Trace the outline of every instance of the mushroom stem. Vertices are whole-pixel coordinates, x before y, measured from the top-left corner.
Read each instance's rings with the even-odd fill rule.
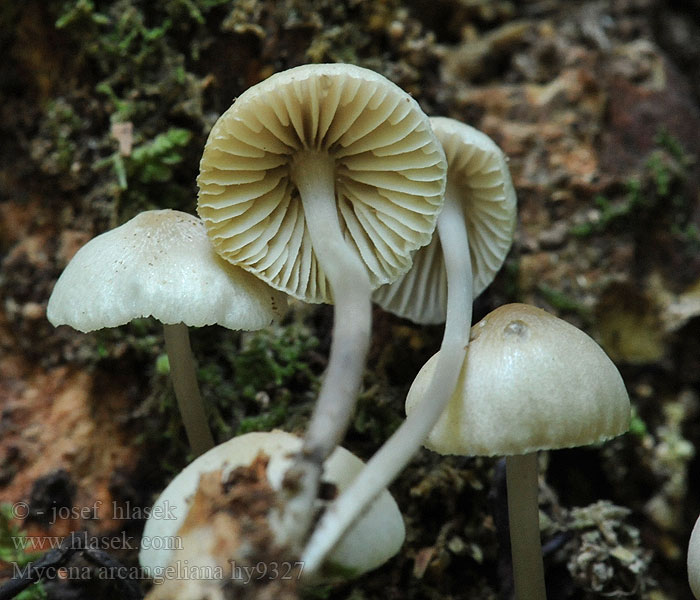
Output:
[[[171,377],[179,409],[185,428],[188,440],[194,455],[198,456],[215,446],[202,401],[197,381],[194,358],[191,351],[188,328],[184,323],[177,324],[164,324],[164,330],[165,346],[168,357]]]
[[[509,523],[515,594],[516,600],[546,600],[546,594],[539,525],[538,492],[538,476],[537,453],[531,453],[523,455],[506,456],[507,495],[508,501]]]
[[[450,192],[449,177],[444,207],[438,219],[437,229],[445,259],[448,287],[446,324],[435,373],[426,392],[426,398],[370,460],[349,487],[327,509],[313,533],[302,555],[306,573],[312,573],[320,567],[325,557],[355,520],[365,512],[374,498],[391,483],[419,449],[423,441],[438,420],[455,388],[465,357],[472,315],[472,272],[467,232],[461,206],[455,194]]]
[[[292,178],[300,193],[309,233],[318,262],[329,283],[334,301],[334,326],[328,366],[305,438],[301,454],[290,473],[299,478],[301,492],[292,497],[284,510],[295,533],[291,540],[300,540],[309,528],[313,516],[312,506],[316,496],[323,462],[341,441],[351,419],[361,383],[370,337],[371,322],[370,283],[366,269],[357,252],[345,242],[341,229],[335,201],[335,166],[333,158],[324,153],[308,151],[297,155],[292,167]]]

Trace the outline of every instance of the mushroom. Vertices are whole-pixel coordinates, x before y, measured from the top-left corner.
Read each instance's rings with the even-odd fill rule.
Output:
[[[444,412],[424,443],[426,447],[442,454],[477,455],[485,456],[506,455],[506,463],[511,542],[516,596],[518,600],[537,600],[545,598],[544,574],[541,553],[537,498],[537,451],[599,443],[623,433],[629,428],[630,404],[623,380],[614,364],[593,340],[579,329],[539,308],[523,304],[508,304],[493,311],[471,328],[471,339],[456,389]],[[408,416],[433,399],[426,396],[442,350],[426,363],[417,376],[407,396],[406,409]]]
[[[151,576],[162,573],[169,564],[174,564],[185,556],[187,539],[181,529],[193,502],[193,498],[203,474],[221,470],[221,481],[226,482],[230,473],[236,468],[250,466],[261,454],[267,458],[266,477],[271,488],[277,492],[281,489],[285,473],[291,464],[293,454],[301,450],[302,440],[292,434],[276,430],[271,432],[255,432],[236,437],[215,447],[195,460],[174,478],[155,502],[143,532],[144,539],[158,541],[142,546],[139,556],[140,563]],[[344,537],[325,563],[321,579],[332,578],[334,573],[342,573],[346,576],[356,576],[378,567],[398,552],[405,538],[405,529],[401,513],[388,491],[383,490],[367,512]],[[363,467],[362,461],[342,447],[337,447],[324,464],[324,479],[342,491]],[[285,525],[271,514],[268,523],[277,542],[283,544],[287,535],[278,529]],[[301,578],[309,582],[318,582],[318,578],[309,580],[302,568]],[[221,563],[229,563],[234,557],[217,557]],[[223,531],[224,538],[235,534]]]
[[[504,154],[489,137],[473,128],[450,118],[434,117],[429,120],[445,152],[448,166],[444,206],[438,218],[437,231],[429,245],[422,247],[415,253],[412,268],[393,283],[382,286],[374,292],[373,299],[389,311],[419,323],[438,323],[447,320],[441,346],[440,361],[427,394],[431,399],[414,412],[370,460],[365,471],[329,509],[316,528],[303,554],[307,568],[311,570],[320,565],[323,557],[377,491],[389,485],[419,448],[422,441],[437,421],[455,387],[468,344],[468,332],[472,316],[472,300],[490,283],[501,266],[511,245],[516,221],[516,197]]]
[[[263,328],[279,317],[286,304],[285,296],[250,274],[223,261],[213,250],[202,222],[193,215],[167,209],[143,212],[124,224],[92,239],[76,253],[59,278],[50,297],[47,309],[48,320],[55,326],[66,324],[82,332],[123,325],[135,318],[152,316],[162,322],[172,381],[186,431],[193,452],[197,455],[212,447],[213,441],[199,391],[187,327],[219,324],[230,329],[251,330]]]
[[[687,565],[689,584],[692,592],[696,599],[700,600],[700,516],[696,522],[690,537],[687,558]]]
[[[308,302],[333,302],[336,308],[329,364],[294,473],[303,480],[297,508],[289,506],[290,517],[302,531],[309,526],[309,503],[313,500],[322,462],[341,440],[350,420],[361,380],[370,332],[370,290],[393,280],[410,267],[412,252],[430,241],[444,193],[446,164],[443,151],[419,105],[403,90],[379,74],[360,67],[341,64],[304,65],[274,75],[244,92],[213,126],[203,154],[198,182],[200,188],[198,209],[218,254],[289,294]]]
[[[501,267],[511,246],[516,222],[516,195],[504,153],[490,137],[470,126],[448,117],[430,117],[430,123],[446,154],[448,169],[444,208],[431,242],[414,253],[412,268],[392,283],[381,286],[373,292],[372,299],[385,310],[419,324],[436,324],[445,322],[448,303],[449,274],[446,269],[446,263],[453,254],[470,261],[472,276],[465,291],[474,299],[489,285]],[[465,223],[468,242],[468,254],[442,231],[453,218]]]

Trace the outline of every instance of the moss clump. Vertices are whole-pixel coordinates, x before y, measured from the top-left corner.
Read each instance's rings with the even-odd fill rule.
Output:
[[[198,375],[205,403],[211,410],[211,421],[218,439],[223,440],[245,432],[283,427],[289,431],[301,426],[304,416],[310,409],[318,383],[319,373],[323,366],[314,352],[319,342],[302,323],[293,323],[254,332],[239,334],[217,328],[207,328],[193,332],[193,346],[200,363]]]
[[[254,333],[244,340],[242,350],[231,357],[235,377],[234,382],[245,397],[252,399],[258,391],[292,385],[295,379],[303,378],[313,384],[315,377],[306,358],[307,353],[318,345],[318,340],[302,327],[293,325],[274,330],[262,330]]]
[[[0,563],[12,564],[20,568],[25,566],[41,556],[42,552],[28,552],[26,548],[31,548],[21,528],[13,523],[13,505],[2,503],[0,507]],[[47,596],[40,581],[33,585],[16,596],[15,600],[44,600]]]
[[[119,191],[116,195],[115,207],[123,205],[119,219],[127,221],[141,211],[159,208],[178,207],[191,203],[192,196],[189,191],[176,184],[171,183],[175,174],[175,168],[183,162],[185,149],[192,138],[191,132],[181,128],[170,128],[165,132],[136,146],[127,156],[123,156],[120,151],[113,152],[110,156],[95,163],[95,169],[110,167],[116,179]],[[161,192],[154,196],[153,192],[157,188]]]
[[[76,136],[82,129],[82,121],[72,105],[63,98],[57,98],[49,101],[45,109],[45,117],[40,126],[41,138],[32,147],[32,158],[40,163],[44,172],[50,175],[57,175],[70,170],[77,153],[77,145]]]
[[[142,210],[169,207],[192,211],[194,205],[197,152],[191,141],[209,129],[211,117],[205,117],[203,107],[204,78],[193,71],[195,57],[211,36],[206,23],[209,13],[224,2],[220,0],[173,0],[153,3],[140,0],[117,0],[107,3],[86,0],[54,1],[34,6],[54,29],[45,33],[55,40],[58,54],[65,53],[66,73],[52,83],[53,98],[43,103],[41,124],[31,143],[33,159],[40,170],[59,179],[63,190],[81,191],[88,212],[100,218],[99,230],[113,227]],[[113,128],[116,124],[130,127],[128,149],[118,148]],[[89,87],[75,85],[75,81],[86,82]]]
[[[635,406],[632,406],[630,421],[629,433],[633,436],[643,440],[648,433],[648,429],[646,423],[639,414]]]
[[[645,168],[639,177],[630,178],[625,185],[623,193],[611,198],[601,194],[595,196],[592,201],[597,209],[596,220],[574,225],[570,231],[576,236],[585,237],[611,230],[619,230],[630,227],[647,232],[649,224],[662,222],[674,228],[679,232],[693,228],[689,221],[693,207],[692,191],[685,188],[689,168],[694,160],[685,153],[679,141],[663,130],[655,138],[657,148],[650,153],[645,163]]]
[[[359,434],[369,442],[372,448],[376,448],[389,438],[394,431],[398,428],[404,419],[403,403],[400,397],[393,397],[395,393],[389,393],[382,383],[377,382],[366,389],[359,397],[352,424],[352,429],[355,434]],[[371,373],[366,376],[372,378]]]

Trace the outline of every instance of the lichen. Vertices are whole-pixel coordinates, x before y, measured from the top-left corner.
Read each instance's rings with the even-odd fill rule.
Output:
[[[649,467],[659,482],[657,490],[647,502],[645,508],[648,515],[657,526],[664,531],[681,531],[684,526],[683,516],[680,509],[688,490],[688,466],[695,455],[695,447],[683,436],[683,426],[697,403],[697,394],[686,389],[676,400],[664,402],[662,409],[663,422],[647,435],[646,447],[652,449]]]
[[[643,547],[639,530],[626,522],[631,513],[629,509],[615,505],[608,501],[600,501],[588,506],[572,509],[568,516],[566,529],[576,537],[568,544],[570,554],[567,565],[569,572],[579,587],[592,594],[614,597],[644,598],[648,590],[657,585],[647,574],[651,558],[651,552]]]

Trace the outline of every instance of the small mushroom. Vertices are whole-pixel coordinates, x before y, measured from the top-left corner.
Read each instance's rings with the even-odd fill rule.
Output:
[[[494,310],[472,327],[470,342],[457,387],[440,419],[424,443],[426,447],[442,454],[477,455],[485,456],[506,455],[506,462],[511,542],[516,596],[518,600],[540,600],[545,598],[544,576],[540,544],[537,496],[537,451],[598,443],[622,434],[629,429],[630,405],[624,383],[617,369],[601,348],[582,331],[538,308],[522,304],[509,304]],[[439,352],[429,360],[416,377],[407,397],[406,409],[408,416],[431,400],[426,394],[439,359]]]
[[[412,414],[370,460],[365,471],[324,516],[315,530],[304,552],[304,559],[309,569],[317,568],[324,555],[377,491],[389,485],[419,448],[422,441],[437,421],[455,387],[467,347],[473,298],[489,284],[501,266],[512,242],[516,218],[516,196],[503,152],[487,135],[453,119],[439,117],[430,119],[434,132],[445,150],[448,166],[444,208],[439,215],[436,232],[430,244],[416,251],[412,268],[395,282],[376,289],[372,298],[385,309],[419,323],[438,323],[446,320],[439,363],[427,394],[431,399]]]
[[[689,544],[687,556],[687,565],[689,584],[692,592],[696,599],[700,600],[700,518],[698,518],[691,534]]]
[[[197,455],[212,447],[213,441],[199,392],[187,327],[218,324],[230,329],[251,330],[263,328],[279,317],[286,304],[285,296],[250,274],[229,264],[215,254],[207,236],[203,223],[192,215],[168,209],[143,212],[124,224],[92,239],[76,253],[57,281],[47,307],[47,319],[55,326],[66,324],[82,332],[123,325],[135,318],[152,316],[163,323],[166,349],[169,358],[171,378],[192,451]]]
[[[504,153],[488,135],[454,119],[443,117],[430,117],[431,125],[446,154],[448,168],[444,207],[438,222],[436,233],[429,244],[415,252],[411,269],[392,283],[381,286],[373,292],[373,300],[387,311],[420,324],[436,324],[445,322],[448,303],[449,276],[445,264],[455,255],[470,261],[472,276],[466,292],[475,299],[491,282],[501,267],[511,246],[516,222],[516,195]],[[465,223],[468,246],[468,256],[454,238],[446,237],[446,224],[456,219]]]
[[[299,508],[290,505],[290,517],[304,531],[308,525],[308,504],[314,496],[322,462],[340,441],[349,423],[361,381],[370,333],[370,290],[395,279],[410,267],[412,253],[431,239],[444,193],[446,164],[443,151],[432,131],[427,117],[408,94],[376,72],[347,64],[304,65],[276,74],[244,92],[213,126],[204,151],[198,183],[200,188],[198,210],[220,255],[287,293],[308,302],[333,302],[335,306],[334,329],[328,368],[307,433],[302,454],[295,468],[304,475],[306,496],[299,494]]]
[[[260,455],[266,459],[265,473],[270,487],[277,492],[282,488],[284,475],[291,464],[293,455],[300,450],[303,441],[296,436],[277,430],[270,432],[255,432],[236,437],[215,447],[195,460],[174,478],[155,502],[143,533],[145,540],[160,540],[161,544],[149,544],[140,550],[139,561],[149,574],[157,575],[186,555],[186,539],[180,530],[192,505],[193,497],[203,474],[214,471],[221,471],[221,482],[226,482],[230,473],[238,467],[249,467]],[[378,567],[398,552],[406,535],[401,513],[388,491],[383,490],[366,514],[348,531],[324,565],[324,571],[320,573],[321,579],[326,579],[341,571],[346,576],[356,576]],[[346,488],[363,466],[362,461],[342,447],[337,447],[324,464],[324,480],[340,490]],[[283,544],[288,535],[279,529],[285,522],[275,519],[275,508],[271,508],[268,524],[275,539]],[[318,578],[310,579],[302,568],[302,581],[317,582]],[[218,557],[220,563],[229,563],[234,557]],[[180,536],[182,548],[171,542]],[[230,532],[223,532],[224,536],[234,535],[235,529]],[[237,540],[239,544],[245,545],[245,540]]]

